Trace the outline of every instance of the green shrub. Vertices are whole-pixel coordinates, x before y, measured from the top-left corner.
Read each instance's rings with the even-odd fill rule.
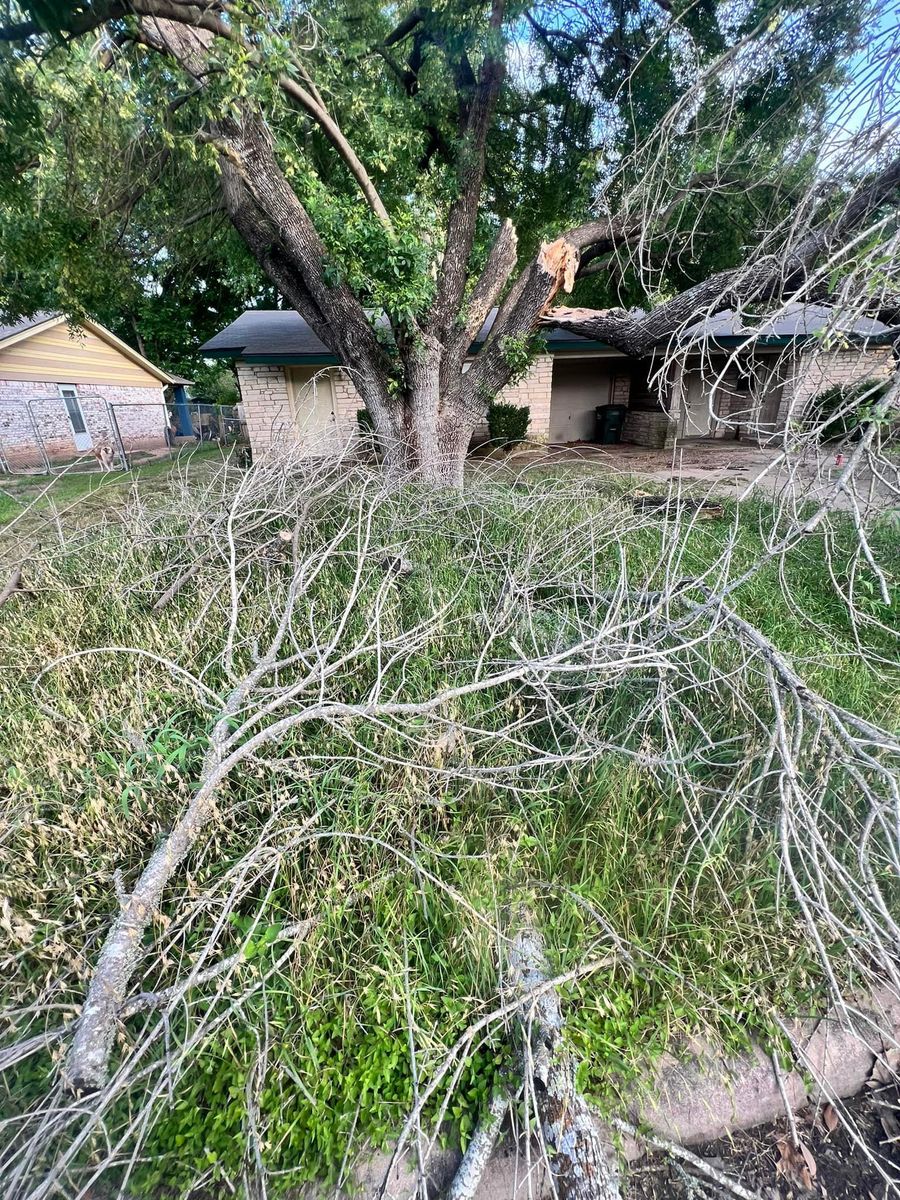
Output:
[[[872,408],[883,396],[889,385],[889,380],[879,381],[868,379],[852,384],[836,384],[818,393],[812,400],[808,413],[808,419],[813,427],[821,426],[820,441],[848,438],[855,440],[861,435],[864,426],[871,415]]]
[[[488,410],[488,424],[491,441],[499,445],[513,445],[525,439],[530,419],[530,410],[526,405],[521,407],[506,403],[491,403]]]
[[[357,424],[362,443],[369,456],[378,461],[381,456],[381,446],[376,432],[374,423],[371,413],[365,408],[359,408],[357,412]]]

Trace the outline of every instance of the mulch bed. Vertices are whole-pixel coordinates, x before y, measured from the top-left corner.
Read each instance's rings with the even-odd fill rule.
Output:
[[[885,1200],[889,1197],[900,1197],[900,1147],[889,1142],[879,1110],[870,1093],[864,1093],[845,1104],[857,1134],[873,1156],[869,1158],[851,1137],[844,1122],[828,1112],[833,1129],[828,1129],[822,1113],[808,1110],[796,1116],[797,1130],[809,1154],[793,1160],[798,1163],[795,1174],[785,1162],[785,1152],[790,1159],[790,1130],[786,1121],[741,1132],[716,1142],[690,1148],[694,1153],[766,1200],[809,1200],[810,1196],[829,1200]],[[657,1156],[636,1163],[630,1174],[627,1194],[628,1200],[722,1200],[731,1194],[693,1171],[688,1164],[673,1165],[672,1160]],[[799,1177],[805,1165],[807,1187]]]

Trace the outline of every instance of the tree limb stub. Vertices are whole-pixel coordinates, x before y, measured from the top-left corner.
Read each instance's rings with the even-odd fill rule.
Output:
[[[539,254],[518,277],[502,304],[484,346],[476,356],[470,370],[455,381],[456,394],[463,409],[479,416],[486,407],[486,397],[495,395],[509,382],[511,367],[503,347],[507,338],[528,338],[538,328],[542,314],[546,312],[560,290],[573,286],[581,252],[579,243],[566,236],[542,245]]]
[[[536,1104],[557,1196],[562,1200],[621,1200],[619,1176],[613,1148],[605,1146],[600,1136],[597,1121],[576,1084],[576,1063],[563,1041],[564,1020],[557,992],[544,987],[549,976],[542,939],[528,914],[522,916],[508,952],[508,987],[521,996],[520,1017],[524,1041],[523,1065],[526,1085]]]
[[[539,267],[553,279],[553,286],[546,305],[551,303],[560,289],[568,293],[572,292],[580,259],[579,248],[563,236],[550,243],[542,243],[538,259]]]

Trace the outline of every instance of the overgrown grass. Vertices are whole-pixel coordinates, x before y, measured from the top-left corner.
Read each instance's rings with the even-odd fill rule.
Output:
[[[22,505],[15,497],[13,493],[4,491],[0,491],[0,526],[5,524],[21,511]]]
[[[508,906],[526,901],[538,915],[555,969],[603,961],[565,989],[571,1040],[583,1058],[582,1084],[602,1104],[682,1036],[701,1030],[735,1045],[770,1026],[772,1011],[812,1011],[821,995],[821,973],[782,885],[770,800],[763,792],[757,810],[736,809],[712,836],[698,838],[681,781],[646,763],[668,741],[645,676],[611,682],[593,719],[614,750],[583,768],[536,769],[511,783],[435,776],[434,765],[475,756],[484,767],[509,762],[510,746],[467,740],[465,730],[497,727],[522,701],[515,692],[466,697],[449,715],[462,732],[458,745],[441,750],[426,726],[414,747],[381,725],[308,726],[279,752],[287,770],[265,755],[230,780],[216,822],[167,896],[133,990],[154,990],[184,976],[221,917],[214,954],[223,957],[251,937],[235,987],[203,990],[170,1018],[175,1044],[214,1023],[170,1097],[161,1090],[143,1150],[127,1181],[128,1194],[185,1194],[200,1183],[239,1179],[248,1149],[248,1079],[255,1076],[270,1189],[338,1176],[350,1141],[386,1141],[412,1105],[409,1020],[421,1084],[472,1020],[497,1005],[498,946]],[[10,835],[0,850],[1,891],[9,897],[12,945],[2,965],[7,1010],[52,1005],[73,1013],[114,906],[114,871],[130,882],[191,794],[208,721],[193,692],[162,668],[114,654],[66,662],[37,697],[28,682],[49,660],[79,647],[130,645],[175,658],[215,689],[226,685],[220,661],[229,595],[225,574],[214,561],[160,614],[148,608],[168,578],[184,515],[149,523],[139,514],[128,524],[45,564],[36,598],[0,609],[7,662],[0,684],[0,761],[4,761]],[[486,617],[502,606],[510,572],[545,580],[547,606],[519,635],[554,641],[592,613],[572,590],[576,579],[599,595],[615,585],[623,552],[631,582],[652,589],[666,531],[660,523],[634,521],[626,483],[575,485],[538,479],[513,488],[484,484],[464,505],[443,498],[397,497],[378,511],[377,544],[413,565],[395,581],[380,619],[386,628],[411,628],[425,612],[444,611],[427,644],[403,663],[402,695],[419,699],[468,674],[484,649]],[[852,561],[853,532],[839,522],[831,535],[806,541],[783,564],[764,567],[731,599],[825,696],[883,724],[896,724],[898,691],[891,611],[871,593],[872,622],[854,622],[833,584]],[[725,787],[752,773],[759,734],[727,703],[712,671],[683,695],[684,776],[711,810]],[[729,572],[735,578],[759,557],[775,516],[761,501],[682,533],[667,560],[685,578],[708,573],[733,542]],[[447,1115],[464,1138],[509,1058],[507,1030],[494,1025],[467,1061]],[[324,637],[351,586],[354,563],[334,560],[305,598],[300,633]],[[246,576],[242,634],[264,631],[284,573],[259,563]],[[55,1079],[58,1062],[37,1054],[5,1080],[7,1113],[20,1112]],[[284,950],[278,935],[286,923],[310,916],[319,924],[261,990],[244,995]],[[346,636],[366,626],[385,573],[375,558]],[[330,538],[347,511],[337,504],[310,517],[302,535],[310,545]],[[342,698],[366,693],[374,661],[330,684]],[[765,681],[751,674],[742,686],[764,725],[769,711]],[[737,668],[740,654],[718,642],[711,650],[717,672]],[[107,1119],[108,1129],[126,1122],[136,1103],[130,1093]],[[874,535],[875,549],[888,558],[894,550],[889,529]],[[575,528],[590,528],[595,552],[588,560]],[[141,1020],[130,1022],[120,1053],[137,1042]],[[33,1029],[34,1014],[11,1021],[18,1037]],[[509,640],[492,650],[500,658],[517,653]]]

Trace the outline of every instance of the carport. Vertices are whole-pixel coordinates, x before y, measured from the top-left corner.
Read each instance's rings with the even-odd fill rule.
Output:
[[[553,359],[549,425],[549,441],[553,443],[596,442],[596,407],[627,401],[627,389],[616,389],[617,374],[621,374],[622,359],[613,355],[601,355],[570,357],[565,354],[556,354]],[[617,391],[624,391],[624,397],[614,399]]]

